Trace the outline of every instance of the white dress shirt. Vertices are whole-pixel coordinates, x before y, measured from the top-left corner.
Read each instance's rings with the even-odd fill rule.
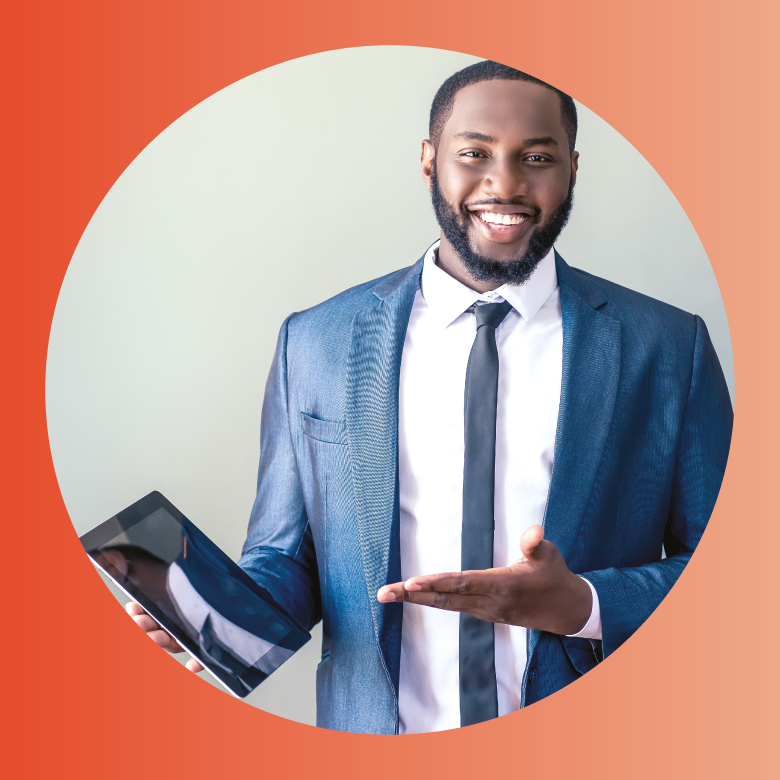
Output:
[[[496,445],[494,567],[507,566],[521,557],[519,539],[529,526],[543,523],[552,467],[561,388],[562,358],[562,314],[553,250],[541,261],[531,278],[522,286],[505,286],[481,295],[454,279],[436,265],[438,242],[426,253],[420,287],[414,300],[403,348],[399,393],[399,432],[400,542],[402,579],[430,573],[460,571],[464,448],[464,397],[466,366],[476,332],[475,315],[469,310],[476,301],[495,302],[508,301],[513,307],[496,331],[499,359]],[[459,727],[459,614],[404,602],[403,613],[399,697],[400,733],[420,733]],[[499,716],[519,709],[527,654],[527,631],[524,627],[495,624],[495,652]],[[587,625],[575,636],[602,638],[597,595],[592,586],[593,610]]]

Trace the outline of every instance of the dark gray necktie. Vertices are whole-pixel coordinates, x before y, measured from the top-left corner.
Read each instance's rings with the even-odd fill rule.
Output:
[[[476,305],[477,332],[469,357],[465,386],[465,439],[461,571],[493,568],[496,416],[499,364],[495,330],[512,308],[508,302]],[[497,689],[494,644],[494,624],[461,612],[459,637],[460,701],[461,727],[498,717]]]

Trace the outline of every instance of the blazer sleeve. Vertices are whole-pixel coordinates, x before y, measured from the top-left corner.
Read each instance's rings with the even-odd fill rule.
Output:
[[[261,447],[256,499],[251,512],[247,537],[238,563],[254,580],[267,589],[276,600],[307,629],[311,629],[321,618],[319,579],[313,539],[307,516],[301,483],[292,441],[288,404],[287,363],[288,338],[291,315],[282,325],[264,396],[261,421]]]
[[[602,641],[601,652],[605,658],[632,635],[657,607],[679,577],[701,538],[716,502],[725,470],[730,445],[733,419],[733,410],[723,373],[703,320],[696,315],[696,330],[690,386],[676,458],[671,501],[664,536],[665,559],[633,568],[613,568],[583,573],[583,577],[592,583],[598,593],[602,624]]]

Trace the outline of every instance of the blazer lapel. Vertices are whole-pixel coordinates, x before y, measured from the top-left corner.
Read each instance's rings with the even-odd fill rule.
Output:
[[[563,320],[563,363],[560,406],[555,445],[553,466],[544,523],[546,537],[555,543],[564,558],[568,560],[580,521],[585,512],[612,420],[620,374],[621,354],[621,323],[599,309],[607,302],[601,290],[584,275],[580,278],[557,256]]]
[[[353,323],[347,368],[346,407],[345,416],[362,557],[375,635],[384,652],[383,632],[387,607],[377,602],[376,593],[381,586],[400,578],[400,562],[399,513],[397,495],[397,438],[400,366],[405,335],[422,265],[420,260],[415,266],[393,275],[375,290],[376,301],[357,315]],[[391,674],[396,682],[397,674]]]
[[[565,560],[569,561],[580,523],[586,510],[608,435],[614,411],[621,368],[621,322],[608,314],[607,298],[602,289],[587,275],[570,268],[556,252],[556,264],[560,286],[563,326],[563,363],[560,406],[554,453],[554,460],[544,522],[545,538],[555,543]],[[529,663],[540,633],[534,630],[529,637]]]

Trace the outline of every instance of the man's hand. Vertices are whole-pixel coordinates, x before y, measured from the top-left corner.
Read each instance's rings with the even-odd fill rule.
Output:
[[[376,596],[381,603],[404,601],[452,611],[466,612],[485,621],[518,625],[562,635],[573,634],[583,629],[591,613],[592,597],[589,585],[581,578],[571,572],[554,544],[545,540],[542,526],[536,525],[526,530],[520,541],[522,557],[508,567],[483,570],[415,576],[405,582],[383,586]]]
[[[154,642],[171,653],[176,653],[185,652],[184,650],[172,636],[162,629],[156,621],[148,615],[140,605],[134,602],[131,602],[126,605],[126,611]],[[187,669],[196,673],[203,671],[203,666],[193,658],[189,658],[186,664]]]

